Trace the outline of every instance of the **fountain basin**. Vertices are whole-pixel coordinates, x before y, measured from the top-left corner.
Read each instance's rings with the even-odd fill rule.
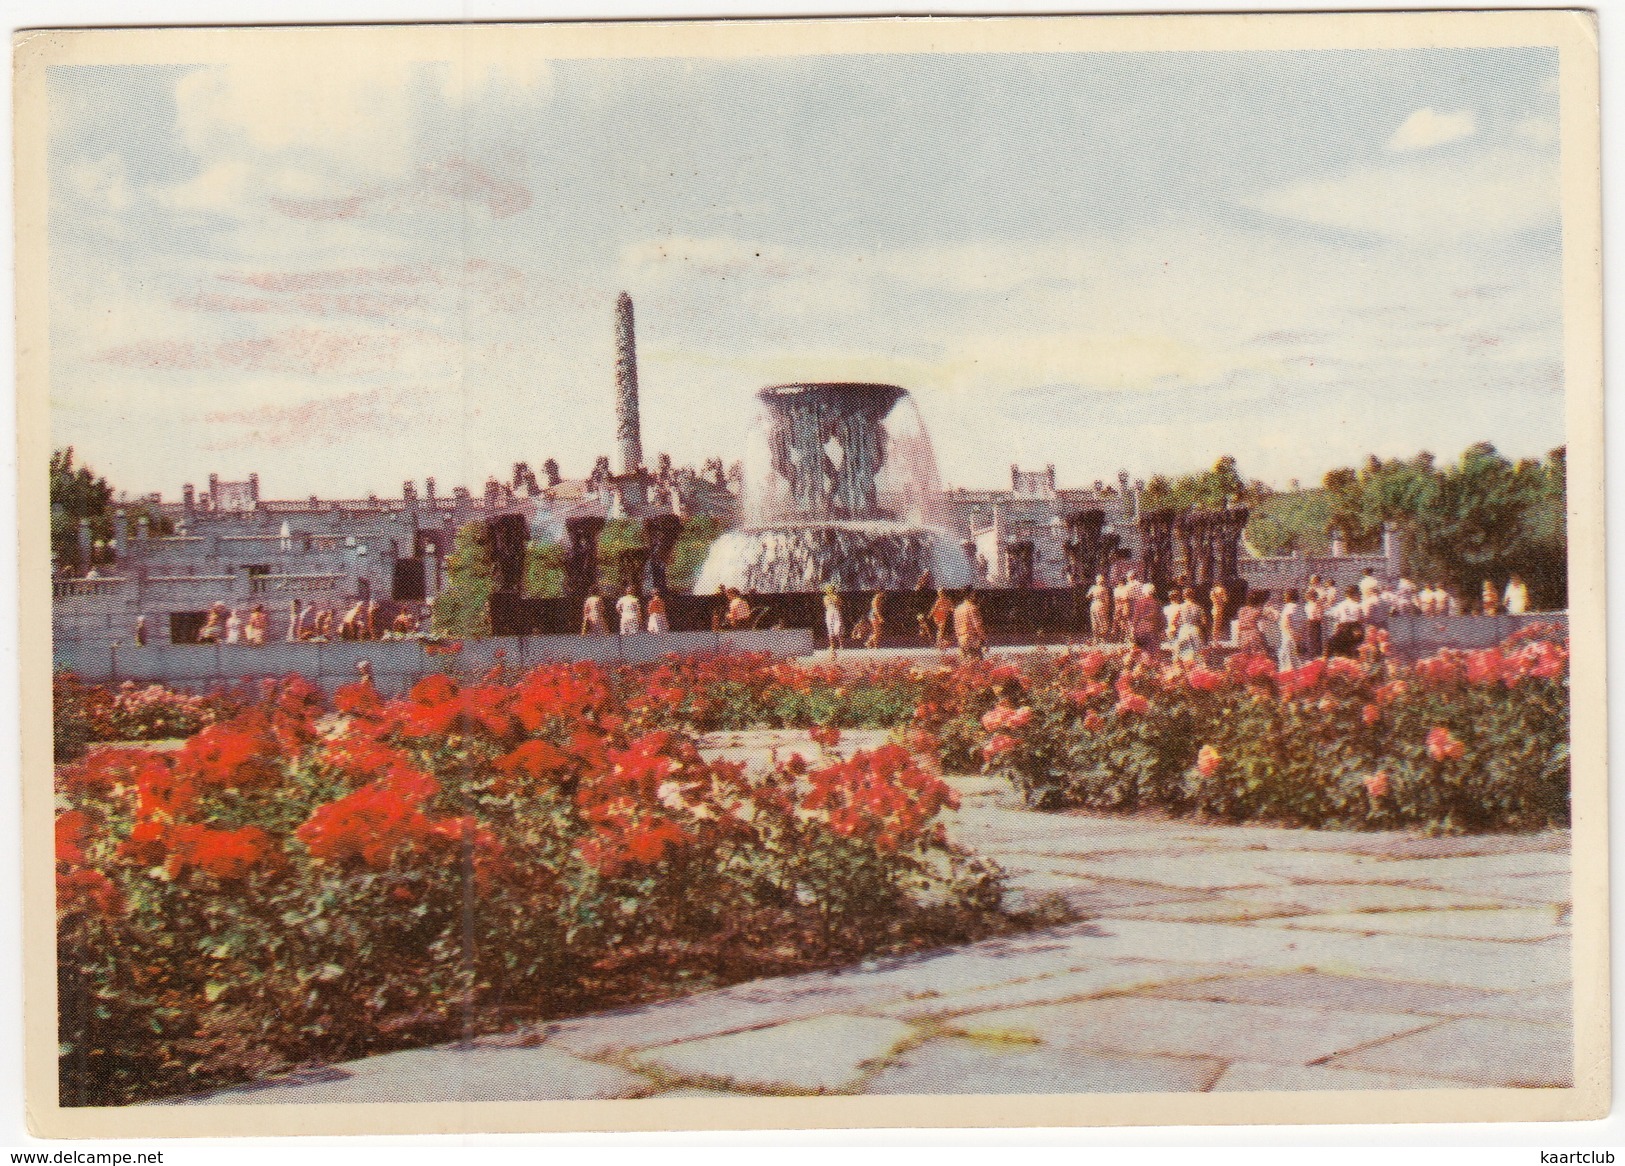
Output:
[[[706,594],[726,585],[751,594],[811,592],[830,584],[840,591],[904,590],[914,587],[924,571],[929,570],[937,587],[964,588],[975,584],[974,566],[954,534],[935,527],[895,520],[860,520],[772,523],[724,532],[713,544],[693,588],[696,594]]]

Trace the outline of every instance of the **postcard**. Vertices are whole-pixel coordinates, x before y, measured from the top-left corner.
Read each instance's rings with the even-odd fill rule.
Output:
[[[35,30],[15,38],[29,1115],[39,1136],[1527,1120],[1598,1118],[1610,1104],[1597,41],[1591,13],[1529,12]]]

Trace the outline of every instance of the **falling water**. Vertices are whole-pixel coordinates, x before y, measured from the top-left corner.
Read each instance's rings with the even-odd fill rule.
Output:
[[[936,524],[931,503],[939,485],[933,449],[913,399],[899,386],[863,383],[822,383],[774,386],[759,392],[760,412],[747,437],[743,491],[744,526],[717,539],[694,587],[703,594],[725,584],[756,593],[811,591],[829,583],[843,590],[909,588],[928,570],[941,586],[963,587],[975,580],[970,560],[953,535]]]

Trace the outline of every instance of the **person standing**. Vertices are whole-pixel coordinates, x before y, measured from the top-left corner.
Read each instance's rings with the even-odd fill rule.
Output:
[[[1263,616],[1262,608],[1267,597],[1266,593],[1249,591],[1236,614],[1236,646],[1239,651],[1252,654],[1269,655],[1268,646],[1261,627]]]
[[[256,604],[251,611],[245,627],[245,641],[254,646],[264,646],[267,640],[268,624],[268,618],[263,604]]]
[[[1157,603],[1155,586],[1150,582],[1139,586],[1137,596],[1131,600],[1130,617],[1130,629],[1133,643],[1148,655],[1153,655],[1159,650],[1165,619],[1161,606]]]
[[[292,643],[298,642],[303,638],[305,614],[299,599],[293,597],[290,601],[287,642]]]
[[[1330,609],[1328,616],[1334,630],[1326,643],[1326,655],[1355,658],[1365,635],[1363,620],[1365,610],[1358,587],[1349,587],[1343,600]]]
[[[1295,589],[1287,589],[1284,594],[1279,615],[1280,642],[1277,661],[1279,670],[1290,671],[1298,667],[1300,649],[1303,639],[1303,616],[1298,593]]]
[[[1325,610],[1324,598],[1320,586],[1314,585],[1306,591],[1303,603],[1303,654],[1310,659],[1322,656],[1324,643],[1323,634]]]
[[[642,631],[642,611],[640,601],[634,587],[629,584],[615,606],[619,620],[619,631],[622,636],[635,635]]]
[[[605,615],[603,597],[595,592],[587,595],[583,604],[583,617],[581,635],[607,635],[608,631]]]
[[[954,608],[953,619],[955,634],[960,654],[963,659],[982,659],[987,641],[985,627],[973,590],[967,590],[962,601]]]
[[[1482,586],[1481,598],[1482,614],[1489,616],[1499,615],[1500,594],[1493,581],[1485,579]]]
[[[884,631],[885,619],[884,605],[885,595],[883,591],[876,591],[872,598],[868,614],[869,628],[869,635],[865,645],[870,649],[880,648]]]
[[[1195,589],[1185,589],[1176,612],[1173,639],[1175,658],[1187,663],[1195,663],[1201,656],[1203,645],[1202,627],[1204,616],[1203,608],[1197,601]]]
[[[839,593],[833,584],[827,584],[823,590],[824,624],[832,663],[837,659],[840,646],[844,636],[844,617]]]
[[[1519,574],[1515,573],[1511,575],[1504,594],[1505,610],[1507,614],[1520,615],[1527,613],[1529,609],[1529,599],[1527,587]]]
[[[134,634],[134,639],[136,646],[146,646],[148,634],[146,620],[144,615],[139,615],[135,621]]]
[[[930,612],[930,618],[935,630],[935,642],[938,649],[945,650],[949,647],[949,630],[952,621],[953,605],[945,590],[939,588],[936,593],[936,598]]]
[[[228,614],[224,624],[224,643],[229,644],[241,643],[243,622],[236,609],[231,609]]]
[[[1109,633],[1112,599],[1111,589],[1107,586],[1105,575],[1099,574],[1087,594],[1090,626],[1089,630],[1092,640],[1099,641],[1106,638]]]
[[[666,604],[662,596],[657,592],[651,596],[648,606],[648,632],[652,634],[666,634],[671,631]]]
[[[1228,615],[1229,593],[1222,583],[1214,583],[1210,590],[1209,597],[1210,617],[1209,638],[1212,643],[1228,637]]]
[[[727,628],[737,630],[749,628],[753,614],[750,606],[740,591],[736,588],[728,587],[725,593],[728,599],[725,622]]]

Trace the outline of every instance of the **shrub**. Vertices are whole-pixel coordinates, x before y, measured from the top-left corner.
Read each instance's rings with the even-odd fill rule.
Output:
[[[897,744],[843,758],[827,753],[838,733],[819,729],[817,763],[795,754],[764,774],[702,757],[691,734],[673,726],[672,705],[593,665],[558,665],[509,681],[500,668],[471,684],[433,675],[400,700],[384,700],[365,682],[341,690],[329,715],[314,689],[292,677],[243,710],[196,733],[177,751],[103,747],[58,770],[58,897],[63,1101],[69,1104],[114,1104],[235,1081],[296,1065],[504,1027],[518,1020],[916,944],[974,938],[997,924],[998,872],[948,843],[939,815],[957,804],[953,792]]]

